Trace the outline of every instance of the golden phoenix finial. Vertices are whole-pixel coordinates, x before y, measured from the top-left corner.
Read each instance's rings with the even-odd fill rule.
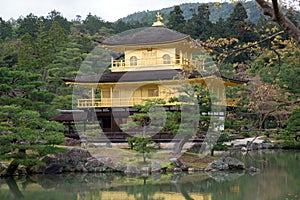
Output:
[[[164,26],[164,23],[161,22],[162,18],[163,20],[162,13],[161,15],[158,11],[156,15],[157,20],[158,21],[154,22],[152,26]]]
[[[161,15],[158,11],[156,15],[157,21],[159,21],[163,19],[162,14]]]

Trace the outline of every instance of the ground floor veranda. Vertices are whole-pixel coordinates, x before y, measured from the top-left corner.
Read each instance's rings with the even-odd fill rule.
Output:
[[[72,137],[70,138],[80,139],[79,135],[87,135],[91,133],[96,134],[95,142],[105,142],[107,139],[111,142],[126,142],[126,137],[131,137],[134,133],[122,130],[122,124],[126,123],[131,115],[134,113],[139,112],[138,109],[132,107],[126,108],[118,107],[120,108],[102,108],[94,109],[72,110],[62,110],[60,115],[52,118],[51,120],[57,121],[65,125],[65,129],[64,133],[66,137]],[[150,134],[153,141],[162,142],[169,142],[174,140],[174,135],[169,133],[165,131],[160,131],[154,134]],[[202,141],[205,136],[205,131],[202,131],[190,139],[192,141]],[[201,113],[207,115],[213,115],[219,117],[225,117],[225,112],[221,111],[219,112],[215,112]],[[164,108],[167,112],[171,112],[180,111],[178,107],[170,106]]]

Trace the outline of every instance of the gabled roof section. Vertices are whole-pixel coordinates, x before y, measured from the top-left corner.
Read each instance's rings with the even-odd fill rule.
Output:
[[[135,29],[130,31],[126,31],[125,33],[107,39],[101,42],[102,45],[107,46],[112,46],[123,45],[127,46],[138,45],[143,45],[162,44],[174,42],[176,42],[190,37],[190,36],[173,30],[169,29],[164,26],[154,26],[150,27],[138,29]]]

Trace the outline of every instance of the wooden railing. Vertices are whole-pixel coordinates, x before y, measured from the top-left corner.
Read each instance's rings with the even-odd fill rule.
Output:
[[[165,100],[167,106],[168,105],[174,105],[177,103],[168,103],[168,101],[170,97],[164,99],[160,97],[131,97],[130,99],[126,98],[111,98],[91,99],[78,99],[78,108],[84,108],[103,107],[131,107],[135,105],[142,105],[146,102],[143,100],[147,99],[154,100],[161,100],[161,99]]]
[[[142,105],[146,102],[143,100],[148,99],[153,100],[157,100],[161,99],[165,101],[167,103],[164,105],[168,106],[180,104],[181,103],[177,102],[169,103],[168,101],[170,97],[164,99],[160,97],[133,97],[129,98],[131,99],[125,98],[117,98],[111,99],[113,98],[109,98],[83,99],[78,99],[78,108],[85,108],[106,107],[131,107],[135,105]],[[234,98],[226,98],[226,105],[232,107],[236,107],[239,100],[240,99]],[[217,102],[214,104],[219,105],[224,105],[225,103],[225,102]]]
[[[156,58],[158,59],[138,59],[135,66],[134,64],[134,66],[129,63],[131,62],[126,62],[123,60],[113,60],[112,58],[111,69],[113,71],[124,71],[128,69],[141,67],[146,66],[151,66],[151,67],[155,66],[160,67],[164,66],[175,67],[180,68],[181,65],[190,65],[191,63],[188,59],[182,58],[184,59],[171,59],[170,62],[163,61],[165,60],[161,58]]]

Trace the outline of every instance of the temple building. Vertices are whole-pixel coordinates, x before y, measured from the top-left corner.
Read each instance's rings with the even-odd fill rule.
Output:
[[[182,92],[179,88],[186,84],[200,84],[210,87],[210,91],[220,100],[216,103],[221,106],[235,106],[236,100],[225,98],[225,88],[228,87],[242,85],[246,83],[245,81],[232,79],[224,77],[214,70],[212,66],[213,62],[207,58],[203,49],[199,44],[188,35],[169,29],[161,21],[161,17],[158,13],[157,20],[152,26],[141,29],[109,38],[100,42],[99,46],[110,51],[119,53],[117,57],[112,56],[106,71],[99,75],[83,76],[78,76],[75,78],[63,78],[67,85],[87,89],[88,94],[76,99],[76,109],[82,111],[76,114],[81,116],[80,121],[85,121],[81,117],[85,116],[87,121],[98,120],[104,132],[111,133],[118,133],[122,132],[119,124],[126,123],[129,115],[138,111],[133,105],[144,104],[146,99],[153,100],[165,100],[164,108],[167,110],[178,110],[180,102],[170,101],[170,99],[178,97]],[[221,116],[226,114],[222,112],[216,114]],[[92,120],[90,116],[94,116]]]

